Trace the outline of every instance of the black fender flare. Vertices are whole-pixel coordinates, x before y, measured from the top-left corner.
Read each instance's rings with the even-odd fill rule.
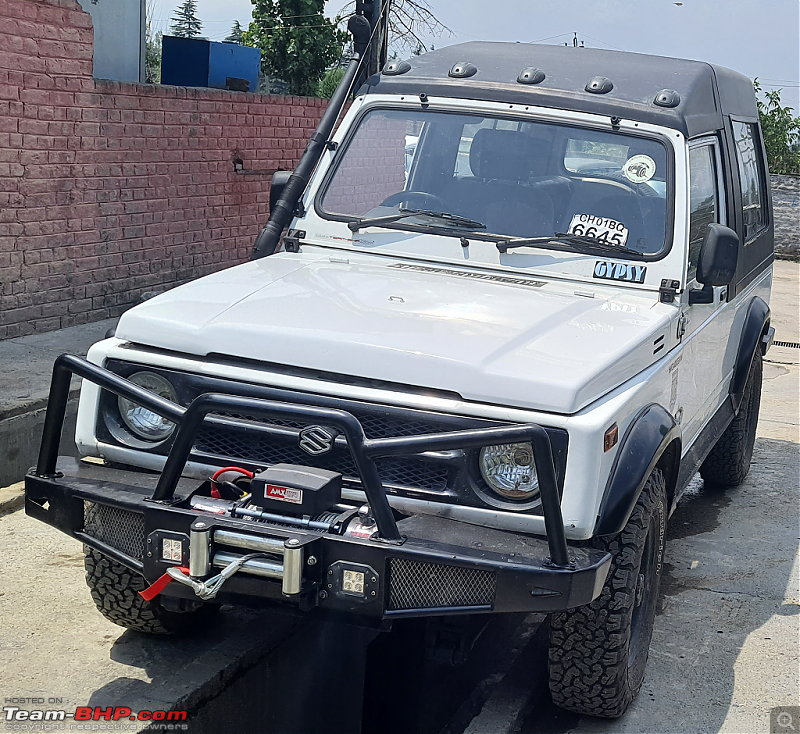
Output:
[[[594,535],[611,535],[620,532],[625,526],[648,478],[669,445],[676,439],[681,440],[681,430],[671,414],[663,406],[652,402],[640,411],[629,426],[619,446],[606,486],[594,530]]]
[[[769,326],[771,315],[770,308],[762,298],[754,296],[748,305],[738,349],[733,374],[729,388],[729,393],[734,411],[738,413],[743,397],[744,390],[756,351],[760,347],[763,334]]]

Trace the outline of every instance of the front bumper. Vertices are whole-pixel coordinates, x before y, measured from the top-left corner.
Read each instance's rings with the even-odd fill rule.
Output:
[[[570,566],[556,567],[550,562],[547,540],[430,516],[411,516],[396,523],[406,540],[401,544],[352,538],[314,531],[296,530],[239,519],[221,517],[151,501],[157,475],[86,464],[65,457],[58,460],[58,476],[40,477],[30,473],[26,478],[26,512],[111,557],[154,582],[172,565],[193,565],[187,554],[180,563],[161,560],[160,541],[166,538],[182,539],[188,555],[195,521],[206,523],[210,541],[209,558],[217,573],[222,563],[264,547],[274,550],[275,562],[247,565],[225,583],[215,600],[220,603],[251,604],[272,600],[289,601],[308,611],[314,607],[372,618],[484,612],[559,611],[589,603],[599,594],[610,564],[610,555],[590,548],[569,547]],[[362,572],[368,568],[362,595],[343,590],[343,570]],[[172,596],[195,599],[191,588],[172,582],[163,593]],[[197,482],[181,479],[174,499],[179,500],[196,488]],[[291,561],[282,551],[289,540],[293,544]]]
[[[609,554],[587,547],[567,547],[550,444],[545,430],[533,424],[407,437],[367,440],[358,419],[345,411],[220,394],[202,394],[187,408],[172,404],[110,372],[75,357],[62,356],[56,362],[38,464],[26,477],[26,512],[109,556],[154,582],[171,566],[187,566],[195,580],[206,580],[232,561],[254,552],[263,555],[248,561],[226,581],[214,601],[239,604],[270,600],[290,601],[304,610],[320,609],[362,617],[381,618],[479,612],[559,611],[587,604],[599,595],[610,566]],[[345,535],[337,528],[313,529],[297,527],[297,519],[285,518],[289,524],[260,522],[191,509],[188,498],[201,489],[196,482],[180,477],[201,424],[213,412],[228,412],[270,418],[292,418],[339,428],[345,436],[377,525],[377,532],[367,539]],[[523,535],[426,515],[398,518],[390,507],[375,464],[374,457],[514,442],[532,442],[548,539]],[[161,475],[86,464],[57,456],[70,378],[75,373],[118,395],[123,395],[178,424],[175,440]],[[197,599],[190,587],[172,581],[163,592],[169,596]]]

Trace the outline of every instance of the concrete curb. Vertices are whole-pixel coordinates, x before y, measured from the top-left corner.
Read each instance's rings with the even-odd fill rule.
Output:
[[[7,514],[16,510],[23,506],[24,502],[24,482],[19,482],[8,487],[0,488],[0,516]]]
[[[46,411],[46,400],[41,407],[0,420],[0,487],[21,481],[31,466],[35,465],[38,455]],[[76,389],[68,404],[62,436],[61,455],[74,455],[75,447],[73,440],[78,402]]]

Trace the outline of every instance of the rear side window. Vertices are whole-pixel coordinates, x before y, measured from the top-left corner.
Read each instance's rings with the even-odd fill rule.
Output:
[[[733,121],[732,124],[740,177],[745,235],[745,242],[751,241],[767,224],[764,172],[758,128],[755,124]]]
[[[690,149],[689,159],[690,169],[690,222],[688,276],[690,281],[695,277],[700,250],[709,224],[718,223],[719,209],[715,151],[713,145],[702,145]]]

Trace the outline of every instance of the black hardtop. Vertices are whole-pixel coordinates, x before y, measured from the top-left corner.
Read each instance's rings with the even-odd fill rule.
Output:
[[[371,94],[408,94],[471,99],[581,111],[666,126],[680,131],[689,138],[722,129],[723,114],[758,119],[752,80],[729,69],[704,62],[616,51],[548,45],[487,42],[470,42],[451,46],[409,59],[410,71],[396,75],[382,74],[371,77],[362,91]],[[599,94],[586,91],[587,84],[596,77],[605,77],[614,84],[610,92]],[[654,100],[663,89],[678,92],[681,101],[674,107],[658,106]],[[521,84],[517,78],[526,68],[544,71],[545,79],[537,84]],[[473,64],[478,71],[465,78],[453,78],[448,74],[456,64]]]

